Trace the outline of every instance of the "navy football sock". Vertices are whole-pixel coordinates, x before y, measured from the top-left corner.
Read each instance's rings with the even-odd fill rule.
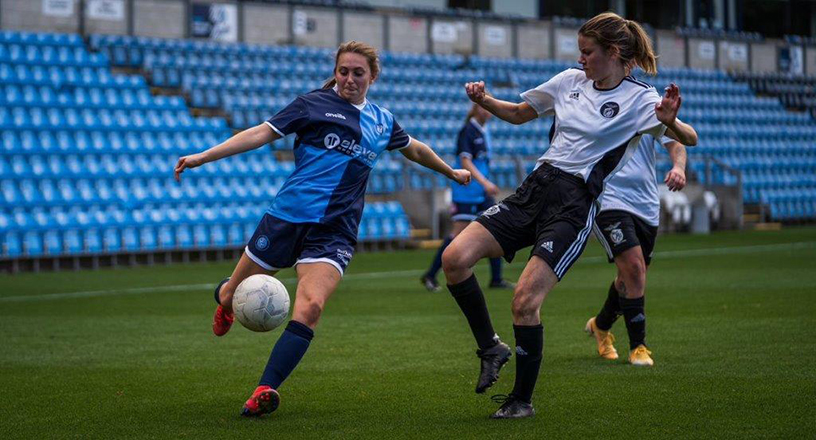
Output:
[[[291,320],[273,348],[269,359],[260,381],[258,385],[267,385],[277,390],[283,382],[295,368],[306,352],[314,335],[314,331],[307,326],[297,321]]]
[[[493,258],[489,259],[490,263],[491,273],[491,283],[499,283],[503,281],[502,272],[502,257]]]
[[[596,321],[595,322],[598,328],[602,330],[609,330],[622,312],[621,313],[620,296],[613,281],[609,289],[607,298],[602,308],[596,317]]]
[[[516,343],[516,375],[515,382],[512,394],[524,402],[531,402],[533,393],[537,380],[543,355],[543,351],[544,329],[542,324],[531,326],[513,325]]]
[[[442,255],[444,251],[452,241],[453,237],[447,236],[439,248],[435,256],[431,266],[426,275],[428,278],[435,279],[437,274],[442,266]]]
[[[497,344],[496,335],[491,322],[483,293],[474,274],[463,282],[453,285],[447,285],[449,290],[467,319],[478,346],[481,349],[491,348]]]
[[[640,345],[645,345],[646,327],[646,320],[644,308],[645,306],[645,297],[635,298],[636,299],[620,298],[620,304],[624,317],[630,344],[630,349],[633,349]]]

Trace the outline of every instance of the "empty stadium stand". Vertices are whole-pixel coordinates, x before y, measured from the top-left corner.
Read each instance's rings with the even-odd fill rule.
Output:
[[[320,86],[333,69],[332,50],[289,46],[268,46],[92,34],[87,43],[78,35],[13,32],[0,32],[0,231],[4,259],[241,247],[294,164],[277,160],[268,148],[207,165],[186,174],[182,185],[172,181],[172,167],[178,157],[215,145],[237,130],[260,123],[300,94]],[[816,218],[816,124],[811,113],[786,110],[790,102],[776,98],[780,89],[789,96],[806,97],[813,84],[774,77],[730,77],[722,71],[662,68],[658,76],[642,78],[661,89],[671,82],[680,84],[684,98],[681,117],[697,128],[701,144],[690,151],[690,171],[704,184],[742,184],[745,203],[766,206],[770,220],[796,221]],[[456,137],[469,105],[460,87],[467,80],[486,79],[497,96],[515,101],[519,92],[535,86],[571,64],[552,60],[494,59],[475,56],[383,53],[383,74],[371,91],[370,99],[392,110],[410,134],[432,145],[451,161]],[[443,178],[406,164],[399,155],[386,155],[370,177],[369,194],[384,195],[366,206],[359,236],[363,241],[398,240],[409,237],[411,225],[404,210],[396,201],[381,201],[403,189],[432,189],[449,185]],[[495,121],[491,127],[494,150],[493,175],[500,187],[513,188],[546,148],[551,119],[545,118],[519,127]],[[211,110],[226,117],[195,117],[189,107]],[[662,175],[668,168],[665,157],[657,168]],[[162,95],[151,94],[151,86],[166,89]],[[112,66],[143,74],[120,74]],[[291,138],[274,148],[291,148]],[[722,166],[711,168],[709,158]]]

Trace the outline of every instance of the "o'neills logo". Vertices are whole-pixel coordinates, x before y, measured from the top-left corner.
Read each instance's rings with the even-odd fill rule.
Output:
[[[346,120],[347,118],[343,115],[339,113],[332,113],[328,112],[324,114],[327,117],[337,118],[339,119]]]

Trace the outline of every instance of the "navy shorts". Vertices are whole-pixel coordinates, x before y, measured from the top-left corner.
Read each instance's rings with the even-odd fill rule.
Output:
[[[453,206],[452,219],[454,221],[468,221],[466,222],[474,221],[483,212],[495,204],[495,200],[491,197],[486,197],[484,201],[480,203],[462,203],[454,202]]]
[[[245,249],[247,256],[260,266],[267,270],[273,271],[291,267],[298,264],[323,262],[333,265],[342,276],[352,257],[357,240],[354,234],[333,226],[316,223],[292,223],[273,216],[267,212],[264,216]]]

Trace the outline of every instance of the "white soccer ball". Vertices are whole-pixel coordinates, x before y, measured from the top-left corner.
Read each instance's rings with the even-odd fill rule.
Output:
[[[239,284],[233,297],[233,305],[234,315],[241,324],[248,329],[257,332],[266,332],[278,327],[287,318],[290,304],[290,298],[287,290],[283,284],[275,278],[267,275],[257,274],[247,278]]]

